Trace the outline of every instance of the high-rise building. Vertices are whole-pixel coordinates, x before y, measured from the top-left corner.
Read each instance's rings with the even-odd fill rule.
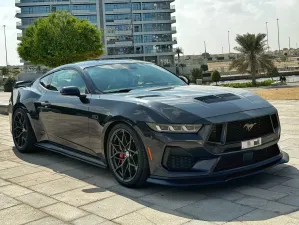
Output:
[[[175,56],[173,45],[178,43],[172,35],[176,33],[176,29],[171,25],[176,22],[175,17],[170,15],[175,11],[174,5],[170,5],[176,0],[16,0],[16,6],[21,9],[17,11],[16,17],[22,19],[17,24],[17,28],[23,32],[25,28],[38,18],[47,16],[51,12],[61,10],[65,10],[70,12],[77,17],[81,19],[86,19],[99,28],[104,31],[103,42],[105,49],[105,55],[102,56],[103,59],[113,59],[130,58],[140,60],[150,61],[162,65],[174,65],[174,54]],[[18,40],[22,39],[22,33],[18,33]]]

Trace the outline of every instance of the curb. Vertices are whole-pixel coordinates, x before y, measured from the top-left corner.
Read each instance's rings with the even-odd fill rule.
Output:
[[[0,105],[0,114],[4,115],[8,115],[8,105]]]

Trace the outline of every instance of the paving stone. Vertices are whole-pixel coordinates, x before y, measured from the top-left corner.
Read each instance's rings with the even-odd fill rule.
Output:
[[[0,187],[3,186],[11,184],[11,183],[4,180],[0,179]]]
[[[118,225],[118,224],[111,221],[106,221],[100,224],[101,225]]]
[[[53,195],[67,191],[78,188],[84,186],[86,186],[86,183],[84,182],[69,178],[64,178],[60,179],[37,185],[31,187],[31,189],[49,196]]]
[[[12,206],[14,206],[20,204],[20,202],[3,194],[0,194],[0,210],[11,207]]]
[[[207,198],[209,199],[204,199],[179,209],[177,210],[179,211],[195,217],[195,218],[203,220],[212,222],[221,223],[227,222],[239,217],[253,210],[253,208],[246,206],[245,206],[228,201],[227,200],[219,199]]]
[[[286,177],[292,178],[299,179],[299,170],[295,167],[292,165],[293,166],[289,166],[281,170],[274,174],[276,175]]]
[[[142,209],[132,213],[125,215],[114,220],[113,221],[118,223],[120,224],[143,225],[152,225],[156,224],[163,225],[177,225],[185,223],[189,221],[190,221],[190,219],[185,217],[177,212],[169,210],[165,210],[157,207],[158,208],[151,208],[147,207],[147,208]]]
[[[109,198],[89,204],[82,207],[79,207],[87,211],[107,219],[111,220],[113,219],[124,215],[135,211],[142,208],[146,207],[148,205],[141,204],[128,198],[127,198],[120,196],[114,196]]]
[[[278,202],[289,205],[297,207],[299,207],[299,196],[289,195],[285,197],[281,199],[280,198]]]
[[[52,196],[54,198],[58,200],[69,204],[77,207],[83,205],[103,199],[113,196],[115,193],[109,191],[92,185],[88,185],[77,189],[61,193],[61,194],[56,195]]]
[[[2,161],[0,164],[0,170],[1,170],[14,167],[22,165],[20,164],[15,162],[9,161]]]
[[[290,180],[282,184],[282,185],[291,187],[296,188],[298,188],[299,190],[299,179],[293,179],[291,180]]]
[[[51,164],[50,164],[46,166],[48,172],[49,171],[53,171],[57,173],[59,173],[81,167],[87,165],[77,160],[69,159],[68,160]],[[46,170],[45,167],[44,170]]]
[[[285,225],[285,224],[289,225],[293,225],[298,224],[296,220],[286,216],[278,214],[279,213],[270,212],[265,210],[261,210],[257,209],[237,219],[242,222],[243,222],[244,225],[281,225],[281,224]]]
[[[271,191],[258,188],[246,186],[245,186],[238,188],[235,190],[243,194],[252,196],[269,200],[276,200],[286,196],[287,194]]]
[[[53,199],[38,193],[30,193],[30,194],[19,196],[21,197],[17,197],[18,200],[23,202],[36,208],[40,208],[56,203],[57,201]]]
[[[12,182],[17,183],[19,183],[26,182],[31,180],[43,178],[41,177],[47,177],[52,175],[55,173],[52,173],[44,171],[39,171],[41,172],[26,175],[18,177],[8,179]]]
[[[64,172],[64,175],[73,178],[82,180],[83,179],[87,179],[91,177],[97,176],[98,174],[98,170],[102,170],[100,168],[93,166],[86,165],[86,166],[76,169],[69,170]]]
[[[244,197],[245,197],[245,195],[235,191],[234,192],[232,187],[227,187],[225,188],[209,188],[206,190],[200,190],[199,193],[206,195],[213,198],[219,198],[224,199],[230,201],[235,201]]]
[[[64,222],[53,217],[47,217],[43,218],[39,220],[34,221],[26,224],[27,225],[66,225],[69,223]]]
[[[104,224],[102,223],[106,220],[105,219],[95,215],[87,215],[89,216],[82,217],[72,222],[75,225],[95,225]]]
[[[284,204],[276,202],[263,199],[261,199],[253,197],[247,197],[237,201],[236,203],[253,207],[260,209],[269,211],[283,214],[284,213],[289,213],[294,211],[298,209],[297,207],[291,206]]]
[[[44,176],[39,178],[33,179],[26,181],[20,183],[20,185],[27,187],[29,187],[44,183],[51,181],[57,180],[65,177],[61,176],[63,175],[55,174],[49,174],[51,175]]]
[[[10,168],[3,170],[0,171],[0,177],[4,179],[7,179],[22,176],[29,174],[30,174],[42,171],[38,168],[25,165],[21,165],[16,167]]]
[[[286,193],[287,194],[299,196],[299,189],[297,188],[290,187],[282,185],[279,185],[275,186],[272,188],[270,190],[278,192]]]
[[[11,197],[15,197],[27,194],[32,192],[31,190],[14,184],[10,184],[12,185],[8,185],[0,187],[0,193],[6,194],[7,195]]]
[[[202,199],[207,197],[199,193],[193,191],[180,189],[171,189],[173,190],[168,190],[163,192],[159,192],[154,194],[145,196],[141,198],[144,201],[157,205],[162,206],[168,209],[174,210],[175,209],[180,208],[195,202]]]
[[[83,180],[89,184],[104,188],[109,188],[113,186],[118,185],[118,182],[116,181],[111,173],[104,172],[99,169],[99,173],[102,175],[92,177],[87,179],[85,179]]]
[[[123,196],[128,196],[132,197],[137,198],[152,194],[160,191],[166,188],[167,187],[164,187],[153,185],[149,187],[142,189],[137,189],[127,188],[123,186],[119,185],[117,185],[110,188],[109,189],[109,190],[118,194],[125,195]]]
[[[15,225],[24,224],[33,221],[37,220],[46,216],[46,214],[32,207],[25,205],[18,205],[11,207],[0,211],[1,225]]]
[[[42,208],[41,210],[55,217],[64,221],[70,221],[84,216],[88,214],[87,213],[79,209],[69,205],[62,203],[58,203]]]
[[[210,222],[199,220],[192,220],[188,222],[183,224],[184,225],[211,225],[215,224]],[[232,224],[226,223],[225,225],[234,225]],[[241,225],[240,223],[239,225]]]

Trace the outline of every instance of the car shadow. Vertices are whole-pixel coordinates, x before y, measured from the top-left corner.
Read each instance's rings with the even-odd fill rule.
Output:
[[[145,188],[139,189],[130,189],[119,185],[115,180],[109,170],[96,167],[80,161],[63,156],[59,154],[43,150],[39,150],[29,154],[20,154],[14,147],[7,153],[7,159],[45,170],[54,172],[86,183],[86,186],[81,188],[82,192],[89,194],[105,192],[109,191],[159,212],[165,213],[180,218],[184,218],[188,221],[195,220],[224,223],[234,221],[240,222],[245,221],[259,221],[277,219],[282,215],[287,215],[298,211],[299,204],[297,202],[297,208],[292,202],[288,202],[287,198],[299,196],[299,187],[291,187],[283,184],[290,181],[294,178],[299,178],[299,171],[295,166],[289,165],[282,165],[269,169],[261,174],[236,180],[221,184],[215,185],[191,187],[173,187],[150,184]],[[2,153],[1,158],[6,157]]]

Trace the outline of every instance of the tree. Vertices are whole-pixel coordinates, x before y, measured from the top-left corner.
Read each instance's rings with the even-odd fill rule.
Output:
[[[218,84],[217,83],[221,80],[221,76],[219,72],[216,70],[214,70],[211,75],[211,78],[214,83],[215,81],[217,86]]]
[[[177,49],[176,47],[175,53],[177,54],[178,58],[178,63],[180,63],[180,55],[183,54],[183,49],[179,47]]]
[[[271,57],[265,53],[266,51],[266,39],[265,41],[266,34],[257,34],[257,35],[248,33],[243,35],[237,35],[236,40],[239,46],[234,48],[236,51],[240,52],[240,56],[236,59],[231,62],[229,70],[236,68],[238,72],[242,73],[249,72],[252,77],[252,82],[253,86],[256,86],[256,75],[258,70],[265,71],[269,69],[275,67]]]
[[[184,69],[186,66],[186,64],[183,64],[183,63],[179,65],[182,69],[182,73],[184,73]]]
[[[266,75],[269,76],[273,81],[273,77],[278,77],[279,76],[279,72],[277,68],[278,67],[273,66],[275,67],[268,69]]]
[[[7,67],[3,67],[2,70],[2,75],[8,75],[9,71]]]
[[[10,75],[4,83],[4,92],[12,92],[14,86],[16,82],[16,79],[13,77],[11,76]]]
[[[93,25],[86,20],[81,20],[67,12],[53,12],[48,17],[39,19],[26,29],[21,42],[17,49],[19,54],[22,59],[36,65],[44,65],[50,67],[56,67],[61,65],[99,57],[103,52],[103,47],[101,39],[101,32]]]
[[[203,76],[202,73],[203,72],[202,69],[198,68],[194,68],[194,70],[193,68],[191,72],[192,76],[192,82],[195,83],[196,83],[197,78],[198,79],[202,79]]]
[[[201,70],[204,72],[208,71],[208,65],[204,64],[202,65],[201,66]]]

